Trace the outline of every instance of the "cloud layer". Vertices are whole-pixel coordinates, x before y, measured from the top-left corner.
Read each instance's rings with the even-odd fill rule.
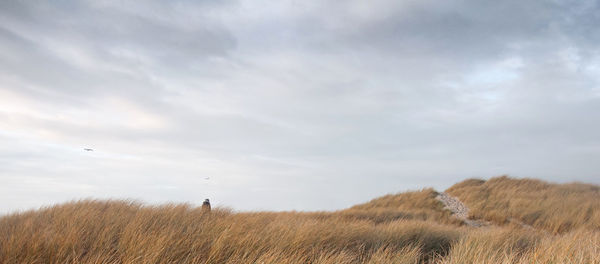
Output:
[[[182,201],[198,203],[208,196],[218,204],[240,209],[336,210],[387,193],[431,186],[440,189],[468,177],[485,178],[502,174],[558,181],[582,181],[599,183],[600,162],[600,64],[600,4],[596,1],[411,1],[361,1],[239,1],[163,1],[140,3],[114,1],[0,2],[0,197],[4,202],[0,211],[5,212],[85,197],[133,198],[151,202]],[[85,153],[83,147],[96,149]]]

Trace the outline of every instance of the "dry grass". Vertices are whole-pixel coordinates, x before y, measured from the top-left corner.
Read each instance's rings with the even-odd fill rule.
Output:
[[[439,194],[431,188],[427,188],[420,191],[407,192],[403,193],[386,195],[372,200],[366,203],[357,205],[341,212],[344,214],[365,215],[365,217],[377,221],[376,219],[379,218],[383,221],[395,220],[395,218],[411,219],[430,220],[442,223],[461,225],[462,223],[455,218],[451,217],[451,213],[447,210],[442,209],[444,207],[435,197]]]
[[[395,220],[375,225],[374,220],[349,218],[347,214],[329,213],[268,212],[252,213],[233,213],[227,210],[215,209],[208,215],[199,209],[186,205],[142,206],[136,203],[117,201],[99,201],[87,200],[59,205],[38,211],[6,216],[0,219],[0,263],[172,263],[176,262],[199,263],[360,263],[372,261],[379,263],[396,263],[400,260],[406,263],[413,263],[432,255],[444,254],[459,237],[459,231],[454,227],[442,225],[434,222],[411,220]]]
[[[12,214],[0,218],[0,263],[565,263],[600,263],[600,231],[595,230],[586,222],[574,222],[577,229],[556,235],[546,232],[506,226],[477,229],[463,226],[446,212],[435,198],[436,192],[430,189],[387,196],[348,209],[335,212],[262,212],[240,213],[218,208],[207,214],[199,208],[184,204],[171,204],[159,206],[145,206],[135,202],[86,200],[67,203],[38,210]],[[485,184],[480,182],[464,182],[454,187],[462,189]],[[582,191],[587,198],[587,191]]]
[[[474,218],[482,218],[503,225],[511,223],[515,219],[528,225],[554,233],[563,233],[578,228],[586,228],[594,230],[600,230],[600,186],[579,183],[561,184],[554,184],[532,179],[514,179],[504,176],[491,179],[487,181],[479,180],[467,180],[455,185],[446,191],[457,197],[471,209],[470,216]]]
[[[455,244],[447,257],[438,259],[440,264],[478,263],[517,263],[522,264],[533,263],[600,263],[600,231],[579,230],[559,235],[551,235],[547,233],[508,228],[492,228],[472,231]]]

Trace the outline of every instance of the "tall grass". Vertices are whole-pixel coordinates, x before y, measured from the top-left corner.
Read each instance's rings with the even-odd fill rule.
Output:
[[[514,219],[537,228],[546,230],[553,233],[564,233],[580,227],[596,230],[600,230],[600,186],[579,183],[561,184],[554,184],[532,179],[514,179],[504,176],[491,179],[487,181],[479,180],[467,180],[457,184],[448,189],[447,192],[457,197],[471,209],[470,214],[471,218],[481,218],[502,225],[512,223]]]
[[[438,259],[437,263],[444,264],[475,263],[524,263],[600,263],[600,231],[579,230],[560,235],[556,235],[528,230],[507,228],[490,228],[492,229],[473,230],[463,237],[458,243],[454,244],[448,256]]]
[[[209,213],[188,204],[169,204],[158,206],[149,206],[129,201],[112,201],[82,200],[0,217],[0,263],[325,263],[526,263],[600,263],[600,232],[590,228],[589,223],[585,222],[573,229],[559,234],[510,226],[500,226],[480,229],[463,226],[449,214],[435,198],[437,193],[431,189],[385,196],[351,208],[334,212],[236,212],[218,207]],[[455,189],[484,185],[481,181],[460,183]]]
[[[356,205],[340,213],[344,214],[360,216],[361,215],[372,220],[380,219],[384,221],[393,220],[397,218],[410,219],[430,220],[442,223],[460,225],[462,222],[452,217],[450,211],[444,209],[444,207],[436,198],[439,193],[430,188],[427,188],[420,191],[414,191],[396,194],[389,194],[372,200],[367,203]]]
[[[255,213],[236,213],[218,208],[207,214],[199,208],[184,205],[143,206],[137,203],[122,201],[105,201],[85,200],[51,207],[40,210],[6,216],[0,219],[0,263],[236,263],[304,263],[308,262],[329,263],[365,263],[370,261],[396,263],[400,260],[406,263],[415,263],[430,256],[444,254],[448,251],[451,243],[459,239],[459,229],[429,221],[400,219],[376,224],[379,220],[357,219],[344,213],[259,212]]]

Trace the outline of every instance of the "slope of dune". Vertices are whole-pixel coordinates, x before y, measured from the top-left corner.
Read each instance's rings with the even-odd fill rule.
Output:
[[[600,229],[600,186],[579,183],[555,184],[533,179],[514,179],[504,176],[491,179],[487,181],[470,179],[457,184],[448,189],[447,193],[457,197],[470,208],[470,218],[488,220],[500,225],[506,225],[517,221],[541,229],[555,233],[561,233],[580,228],[595,229]]]

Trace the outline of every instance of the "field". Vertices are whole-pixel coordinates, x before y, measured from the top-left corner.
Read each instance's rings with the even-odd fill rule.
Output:
[[[554,184],[536,180],[498,177],[487,180],[466,180],[451,187],[445,192],[458,198],[471,209],[469,217],[490,223],[483,227],[473,227],[454,217],[437,198],[438,193],[432,189],[388,195],[347,209],[331,212],[236,212],[223,208],[214,208],[209,214],[188,204],[173,204],[150,206],[130,201],[111,200],[107,201],[81,200],[30,211],[11,214],[0,217],[0,263],[492,263],[600,263],[600,188],[594,185],[582,184]]]

